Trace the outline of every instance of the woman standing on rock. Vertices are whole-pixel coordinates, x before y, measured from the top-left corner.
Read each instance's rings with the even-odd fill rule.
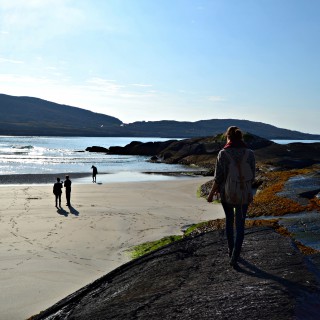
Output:
[[[232,126],[227,129],[226,135],[227,139],[227,143],[219,153],[216,162],[214,181],[213,185],[208,197],[208,202],[212,202],[214,196],[220,193],[221,201],[226,217],[226,233],[227,237],[230,261],[231,266],[236,267],[238,258],[239,258],[244,237],[244,230],[246,214],[250,203],[252,200],[252,189],[251,187],[255,177],[255,159],[253,151],[247,148],[243,140],[243,135],[240,129],[236,126]],[[234,238],[234,219],[236,227],[236,234]]]

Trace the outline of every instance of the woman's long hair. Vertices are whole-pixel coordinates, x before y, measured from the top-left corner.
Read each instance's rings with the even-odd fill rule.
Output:
[[[227,130],[225,134],[226,137],[231,141],[242,141],[243,139],[243,134],[241,130],[238,127],[234,126],[230,126]]]

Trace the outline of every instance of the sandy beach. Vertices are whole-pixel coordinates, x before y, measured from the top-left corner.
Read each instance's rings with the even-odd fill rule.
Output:
[[[72,207],[65,206],[65,198],[63,193],[62,209],[57,209],[54,204],[54,196],[52,192],[52,185],[8,185],[0,187],[1,211],[1,240],[0,255],[1,263],[0,284],[2,289],[0,295],[0,311],[1,319],[24,319],[45,309],[62,298],[130,260],[127,250],[134,245],[144,242],[158,239],[166,235],[180,234],[183,226],[201,221],[224,217],[223,211],[220,205],[210,204],[196,196],[197,187],[210,179],[203,177],[195,177],[166,181],[161,181],[91,184],[73,184],[71,201]]]

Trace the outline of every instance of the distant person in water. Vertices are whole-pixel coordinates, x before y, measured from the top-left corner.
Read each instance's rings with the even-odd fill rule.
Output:
[[[58,207],[58,201],[59,203],[59,207],[61,207],[61,197],[63,185],[62,184],[59,177],[57,177],[57,181],[54,184],[53,189],[53,193],[55,196],[55,206]]]
[[[71,185],[72,183],[69,177],[69,175],[66,175],[66,180],[64,182],[65,191],[67,203],[66,205],[69,206],[71,206],[70,200],[71,194]]]
[[[97,166],[96,168],[93,164],[91,168],[92,170],[92,182],[96,183],[96,176],[98,172],[97,170]]]

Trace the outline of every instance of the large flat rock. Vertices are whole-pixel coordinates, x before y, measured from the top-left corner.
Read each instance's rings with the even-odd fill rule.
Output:
[[[124,265],[61,301],[34,319],[116,319],[122,320],[145,319],[247,319],[319,319],[320,309],[319,270],[314,262],[319,263],[319,257],[307,258],[296,249],[291,240],[276,233],[273,229],[263,227],[247,229],[239,269],[232,269],[228,263],[226,240],[222,232],[214,231],[192,238],[182,240]]]

